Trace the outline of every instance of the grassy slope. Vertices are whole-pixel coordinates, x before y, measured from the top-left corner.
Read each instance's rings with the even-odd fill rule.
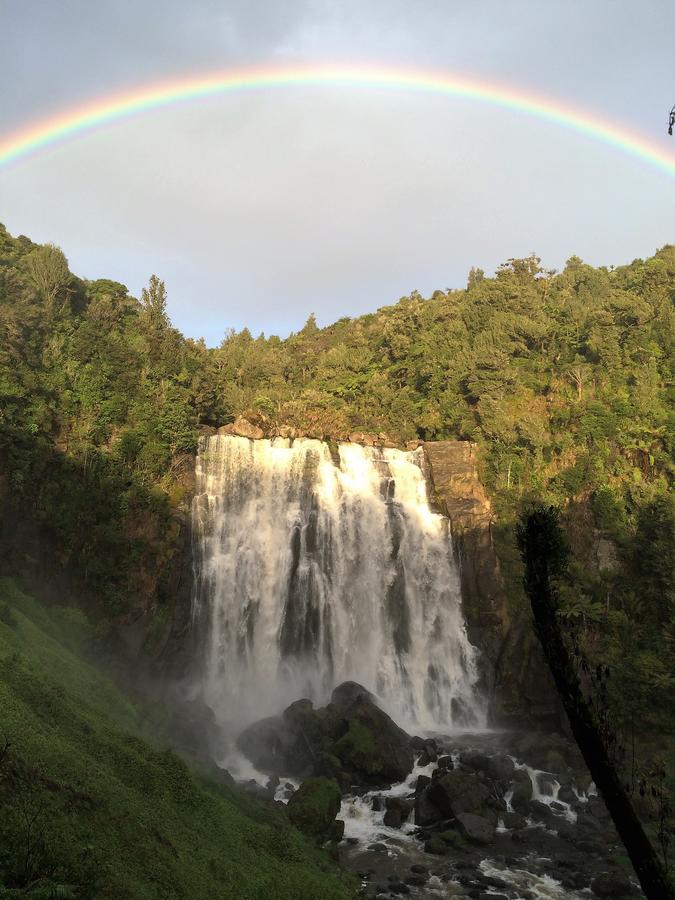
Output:
[[[0,578],[0,896],[152,898],[308,898],[345,898],[355,896],[354,882],[329,863],[325,854],[309,846],[281,813],[264,808],[196,776],[173,753],[154,747],[139,735],[139,714],[130,701],[78,654],[72,635],[78,631],[77,619],[45,609],[18,591],[11,581]],[[21,882],[23,890],[9,890]],[[12,744],[3,754],[5,740]]]

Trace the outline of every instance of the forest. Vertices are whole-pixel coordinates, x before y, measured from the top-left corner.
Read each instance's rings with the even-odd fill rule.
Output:
[[[169,322],[165,284],[154,274],[138,300],[114,280],[86,281],[71,273],[62,250],[0,230],[0,490],[5,530],[25,520],[49,538],[53,566],[71,572],[78,597],[100,630],[139,606],[152,609],[160,622],[172,603],[166,577],[179,526],[177,515],[187,493],[199,433],[243,415],[269,432],[292,433],[337,441],[354,432],[370,432],[401,446],[408,440],[462,439],[478,443],[483,478],[495,509],[494,531],[511,604],[524,604],[515,532],[517,518],[534,500],[561,507],[573,551],[561,613],[593,661],[610,665],[622,724],[639,719],[661,729],[672,727],[673,653],[673,380],[675,246],[665,246],[648,259],[617,267],[593,267],[572,256],[561,272],[544,269],[536,256],[506,261],[492,277],[472,268],[465,289],[437,290],[427,299],[415,292],[376,312],[321,328],[311,314],[302,329],[286,338],[229,331],[215,349],[180,334]],[[601,564],[588,556],[592,537],[601,537],[608,556]]]

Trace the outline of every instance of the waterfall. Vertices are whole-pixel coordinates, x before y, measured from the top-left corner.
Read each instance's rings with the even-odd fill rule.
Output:
[[[458,571],[453,557],[447,519],[431,511],[427,498],[422,450],[407,452],[342,444],[336,448],[315,440],[252,440],[231,436],[214,436],[202,440],[197,461],[193,521],[195,549],[194,626],[202,637],[202,691],[222,722],[237,728],[263,716],[278,713],[291,702],[304,696],[325,704],[334,685],[350,678],[377,694],[383,707],[404,728],[440,730],[484,723],[482,707],[476,696],[476,650],[468,640],[462,613]]]

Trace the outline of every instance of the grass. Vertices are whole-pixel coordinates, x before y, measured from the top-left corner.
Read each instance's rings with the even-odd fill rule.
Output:
[[[356,896],[356,882],[293,829],[282,811],[266,808],[192,772],[176,755],[142,737],[139,710],[108,678],[83,659],[77,644],[85,626],[75,613],[46,609],[19,591],[8,578],[0,581],[0,727],[0,897],[95,898],[166,900],[170,898],[238,898],[256,900],[339,900]]]

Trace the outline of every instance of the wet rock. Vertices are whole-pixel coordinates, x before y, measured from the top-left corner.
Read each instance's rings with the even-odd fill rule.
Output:
[[[252,724],[239,735],[236,742],[238,748],[259,770],[279,774],[289,771],[295,773],[293,768],[289,769],[287,763],[287,754],[292,742],[292,737],[281,717],[270,717]]]
[[[491,795],[489,789],[476,775],[457,770],[452,770],[439,779],[431,784],[427,790],[430,802],[438,808],[444,817],[456,817],[462,813],[480,814],[485,808],[486,802]]]
[[[375,698],[366,688],[354,681],[347,681],[342,683],[333,690],[331,697],[331,704],[340,710],[346,709],[355,702],[364,699],[372,703],[375,703]]]
[[[342,734],[332,746],[332,752],[340,759],[344,769],[364,784],[379,784],[403,781],[412,770],[414,761],[409,736],[383,711],[376,706],[369,693],[362,688],[358,693],[358,685],[349,682],[334,690],[331,705],[338,710],[341,722],[338,727]]]
[[[411,893],[409,886],[403,882],[399,881],[395,881],[390,883],[388,887],[390,892],[396,895],[407,895]]]
[[[345,823],[342,819],[335,819],[330,828],[328,835],[328,839],[337,843],[344,839]]]
[[[470,751],[465,751],[460,756],[460,762],[466,767],[485,774],[494,781],[510,783],[512,779],[515,768],[513,761],[507,755],[492,756]]]
[[[373,852],[378,853],[382,853],[386,854],[388,851],[386,845],[380,842],[374,842],[368,845],[367,844],[367,849]]]
[[[533,792],[531,780],[526,770],[515,770],[513,777],[514,785],[511,800],[511,804],[514,810],[525,815],[529,812],[529,804],[532,799]]]
[[[389,811],[396,811],[400,813],[402,822],[407,820],[414,807],[414,802],[405,798],[399,797],[385,797],[385,808]]]
[[[417,874],[425,875],[427,878],[429,875],[429,870],[426,866],[419,864],[414,864],[410,866],[410,871]]]
[[[456,816],[460,829],[465,838],[472,843],[482,845],[487,845],[493,842],[495,834],[495,829],[492,823],[485,818],[471,813],[461,813]]]
[[[406,883],[414,887],[421,887],[425,885],[428,879],[428,877],[422,874],[412,874],[407,876],[405,880]]]
[[[525,817],[517,813],[506,812],[501,816],[504,826],[509,829],[521,829],[526,827],[527,823]]]
[[[429,837],[424,844],[424,848],[426,852],[435,855],[445,855],[447,849],[447,845],[439,835],[434,834]]]
[[[599,875],[592,880],[590,885],[592,893],[601,898],[620,898],[629,897],[634,894],[634,889],[628,877],[622,872],[617,871]]]
[[[443,770],[451,770],[455,767],[451,756],[446,755],[438,757],[437,763],[438,769]]]
[[[317,838],[327,839],[333,829],[335,820],[341,805],[341,794],[337,783],[325,778],[312,778],[303,782],[290,799],[287,806],[288,815],[293,825],[305,834]]]
[[[416,782],[415,787],[415,793],[416,795],[422,792],[431,782],[431,777],[424,775],[419,775]]]
[[[430,794],[431,786],[428,786],[415,796],[415,824],[422,826],[430,825],[444,818],[443,814],[432,800]]]
[[[569,786],[562,786],[558,793],[558,799],[562,802],[570,804],[576,803],[578,799],[576,794],[573,789]]]
[[[381,811],[383,808],[383,801],[381,797],[376,795],[372,799],[371,804],[371,808],[375,811]]]
[[[402,815],[400,809],[387,809],[383,818],[383,824],[388,827],[396,828],[400,828],[402,823]]]

